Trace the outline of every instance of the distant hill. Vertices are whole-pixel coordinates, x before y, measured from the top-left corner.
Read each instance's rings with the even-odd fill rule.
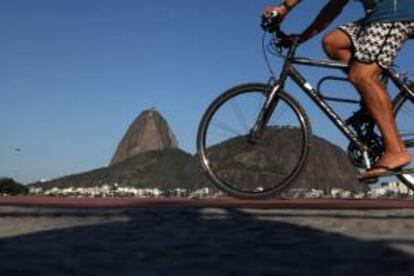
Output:
[[[25,186],[21,184],[10,178],[0,178],[0,194],[17,195],[24,195],[28,193],[28,188]]]
[[[43,183],[34,183],[44,188],[57,187],[90,187],[117,183],[122,186],[131,186],[145,188],[171,189],[179,187],[193,189],[212,185],[201,170],[197,156],[193,156],[179,149],[168,149],[156,151],[146,152],[114,165],[84,173],[64,177]],[[284,128],[267,131],[263,139],[257,147],[246,147],[245,138],[241,137],[227,141],[211,149],[213,153],[226,168],[227,172],[234,173],[235,168],[242,168],[236,171],[240,179],[236,180],[244,185],[265,185],[278,177],[283,177],[283,173],[296,162],[299,139],[298,131],[294,129]],[[307,167],[298,179],[289,188],[318,189],[329,190],[335,187],[357,192],[366,190],[356,179],[357,172],[344,152],[338,147],[322,139],[313,136]],[[250,172],[265,169],[273,173],[258,179]]]
[[[220,177],[226,181],[240,183],[239,188],[256,187],[268,188],[275,183],[280,183],[293,169],[297,164],[302,144],[300,131],[295,128],[283,127],[285,128],[268,128],[257,145],[251,146],[246,143],[246,137],[240,136],[224,142],[215,146],[209,150],[212,166],[216,171],[220,171]],[[361,191],[366,189],[357,180],[356,176],[358,172],[352,164],[343,150],[323,139],[313,136],[311,140],[311,148],[307,164],[303,172],[289,188],[296,188],[329,190],[333,188],[341,188],[352,191]],[[260,176],[256,172],[261,172]]]
[[[334,188],[342,188],[347,190],[356,192],[367,191],[368,187],[358,181],[357,176],[359,172],[350,160],[346,152],[345,152],[339,147],[324,139],[313,136],[311,143],[311,146],[307,165],[302,175],[293,185],[293,187],[303,187],[327,190]]]
[[[88,172],[67,176],[46,182],[33,184],[44,188],[57,187],[89,187],[100,186],[105,184],[112,185],[116,183],[121,186],[131,186],[143,188],[152,188],[169,189],[181,187],[192,189],[213,186],[201,169],[198,158],[179,149],[177,139],[165,119],[154,109],[143,111],[129,128],[119,145],[108,167],[98,169]],[[301,135],[297,128],[285,127],[281,128],[269,127],[256,147],[252,147],[246,143],[246,137],[237,137],[214,146],[210,149],[212,158],[219,161],[222,171],[223,177],[235,177],[237,182],[249,187],[265,186],[281,180],[297,161],[301,144]],[[341,188],[353,191],[365,190],[356,179],[357,171],[348,159],[346,153],[338,147],[318,137],[311,137],[311,150],[306,168],[297,180],[292,184],[290,188],[316,189],[329,190],[333,188]],[[256,172],[261,170],[264,172],[258,178]]]
[[[146,152],[109,167],[102,168],[88,172],[64,177],[42,183],[35,183],[31,185],[47,188],[56,187],[87,187],[100,186],[106,184],[111,185],[117,183],[121,186],[129,186],[143,188],[152,188],[169,189],[179,187],[185,188],[196,187],[198,183],[206,182],[199,179],[203,177],[199,171],[192,156],[179,149],[169,149],[165,150]]]
[[[112,165],[122,162],[128,159],[143,153],[156,150],[173,149],[178,148],[178,143],[176,137],[166,121],[159,112],[153,109],[142,112],[129,128],[120,143],[110,163]]]

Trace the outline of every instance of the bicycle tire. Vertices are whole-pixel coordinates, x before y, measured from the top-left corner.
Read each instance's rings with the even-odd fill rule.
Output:
[[[291,96],[283,91],[279,95],[279,101],[287,105],[300,122],[300,126],[301,140],[303,143],[297,163],[294,168],[282,181],[284,182],[262,191],[247,191],[237,188],[223,180],[212,168],[208,153],[209,148],[206,142],[208,130],[211,126],[213,118],[228,101],[249,93],[253,93],[257,92],[265,97],[269,91],[269,86],[265,84],[254,83],[237,86],[226,91],[217,98],[212,103],[207,109],[200,123],[197,138],[197,146],[199,161],[204,172],[215,185],[222,191],[235,198],[252,200],[269,198],[276,195],[281,192],[298,177],[303,170],[306,163],[309,152],[310,139],[311,133],[311,126],[308,118],[302,106]]]
[[[401,129],[403,124],[401,124],[403,123],[398,121],[401,116],[397,116],[402,113],[403,109],[408,109],[411,105],[414,111],[414,99],[409,96],[410,95],[404,94],[403,93],[399,95],[396,98],[393,103],[394,111],[394,115],[397,125],[399,128],[399,132],[400,134],[403,138],[404,142],[408,142],[408,138],[404,138],[405,137],[404,133],[406,133]],[[414,191],[414,175],[402,174],[398,175],[397,174],[397,178],[403,182],[407,187]],[[409,148],[407,149],[414,151],[414,143],[410,143],[413,145],[407,147]],[[410,163],[414,165],[414,162]],[[413,135],[414,133],[414,128],[413,130]],[[414,134],[413,137],[414,139]],[[412,140],[411,138],[410,141]]]

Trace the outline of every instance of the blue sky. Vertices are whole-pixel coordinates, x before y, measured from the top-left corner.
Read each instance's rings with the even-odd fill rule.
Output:
[[[0,176],[13,177],[25,183],[44,178],[48,179],[84,171],[107,165],[126,130],[133,120],[145,109],[155,107],[168,121],[178,138],[181,148],[189,152],[195,152],[195,138],[198,125],[205,107],[222,91],[242,82],[265,82],[269,77],[261,51],[261,31],[258,26],[260,14],[264,6],[275,3],[271,1],[253,0],[202,1],[198,0],[153,1],[146,0],[1,0],[0,5],[0,135]],[[293,94],[298,96],[302,104],[308,107],[315,133],[343,147],[346,140],[325,120],[321,119],[322,114],[293,87],[289,87]],[[303,29],[326,1],[322,0],[310,0],[301,5],[284,24],[289,32],[298,32]],[[352,1],[341,16],[332,26],[359,18],[363,14],[359,4]],[[323,57],[319,38],[301,47],[301,54],[316,57]],[[398,63],[408,70],[412,70],[412,51],[404,50]],[[303,69],[302,72],[314,82],[327,71]]]

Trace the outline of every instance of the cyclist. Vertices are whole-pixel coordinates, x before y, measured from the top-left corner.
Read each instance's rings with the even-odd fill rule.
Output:
[[[378,126],[384,139],[385,153],[376,165],[371,169],[359,176],[361,180],[383,176],[390,172],[399,170],[411,163],[411,157],[398,133],[397,127],[393,115],[392,104],[385,87],[380,80],[381,71],[392,65],[401,48],[408,38],[414,34],[414,4],[412,0],[355,0],[362,3],[367,15],[361,20],[344,25],[326,35],[323,40],[323,46],[326,53],[331,59],[342,61],[350,64],[348,75],[350,81],[360,93],[364,107]],[[342,11],[349,0],[331,0],[325,6],[314,21],[300,36],[300,42],[305,42],[323,31]],[[301,0],[285,0],[281,5],[267,7],[264,12],[263,17],[270,17],[273,11],[278,13],[276,24],[280,24],[284,18]]]

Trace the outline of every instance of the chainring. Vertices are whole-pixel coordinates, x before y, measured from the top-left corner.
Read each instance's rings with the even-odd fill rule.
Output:
[[[368,157],[371,164],[376,164],[380,159],[384,153],[384,145],[382,137],[375,131],[375,124],[368,118],[360,113],[351,121],[349,125],[356,133],[360,141],[369,147],[370,151]],[[363,152],[352,142],[348,147],[348,155],[354,165],[359,168],[366,168]]]

